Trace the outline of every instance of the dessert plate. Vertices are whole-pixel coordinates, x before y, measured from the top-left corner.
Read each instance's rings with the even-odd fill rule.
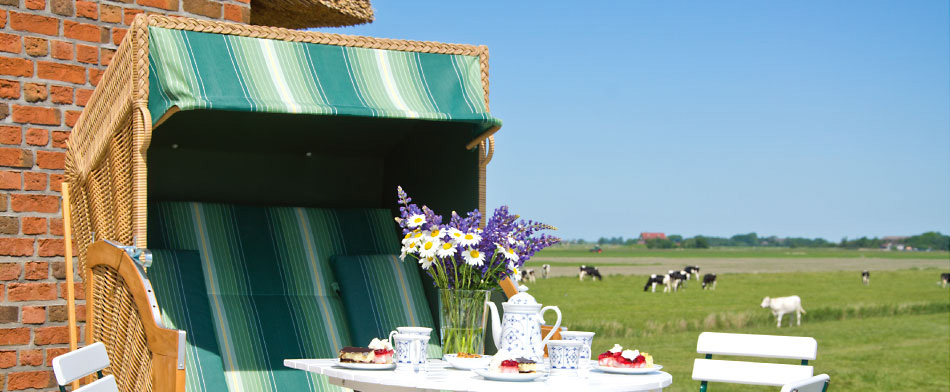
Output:
[[[463,370],[485,369],[491,361],[492,356],[484,355],[478,358],[460,358],[455,354],[445,354],[442,358],[452,366],[452,367]]]
[[[597,365],[596,368],[597,370],[608,373],[621,374],[646,374],[656,372],[663,368],[663,366],[655,364],[653,367],[647,368],[621,368],[609,367]]]
[[[505,373],[495,372],[485,368],[479,369],[471,369],[477,374],[488,380],[497,381],[512,381],[519,382],[532,381],[546,375],[546,373],[539,372],[531,373]]]
[[[367,364],[363,363],[341,362],[337,359],[336,366],[349,369],[360,370],[390,370],[395,368],[395,363],[385,364]]]

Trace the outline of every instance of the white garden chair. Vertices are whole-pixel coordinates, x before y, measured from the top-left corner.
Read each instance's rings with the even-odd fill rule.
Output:
[[[831,378],[826,374],[822,374],[814,377],[785,384],[781,390],[781,392],[825,392]]]
[[[705,354],[705,358],[695,358],[692,376],[694,380],[701,381],[700,392],[707,392],[708,382],[714,382],[776,386],[780,387],[786,384],[813,377],[813,367],[808,365],[808,361],[816,359],[817,349],[817,341],[809,337],[796,337],[704,332],[698,337],[697,350],[698,354]],[[712,355],[722,355],[767,358],[793,359],[801,361],[801,365],[752,362],[712,359]]]
[[[73,392],[119,392],[115,379],[112,375],[103,376],[102,370],[110,365],[106,348],[100,341],[85,347],[59,356],[53,359],[52,364],[55,376],[61,392],[66,392],[65,385],[93,373],[97,373],[98,380],[74,390]]]

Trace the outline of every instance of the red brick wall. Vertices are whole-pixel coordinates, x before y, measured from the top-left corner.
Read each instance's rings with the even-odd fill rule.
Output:
[[[0,391],[57,391],[50,367],[52,358],[68,349],[68,329],[66,325],[64,249],[60,196],[66,139],[135,15],[146,12],[248,22],[250,13],[250,0],[121,0],[117,1],[51,0],[0,0]],[[77,316],[81,322],[84,317],[82,301],[78,301]],[[84,292],[81,283],[77,283],[76,294],[80,300]]]

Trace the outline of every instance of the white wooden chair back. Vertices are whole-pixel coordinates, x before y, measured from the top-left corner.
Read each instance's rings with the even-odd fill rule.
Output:
[[[830,377],[826,374],[823,374],[813,377],[785,384],[781,390],[781,392],[824,392],[827,390],[827,386],[830,381]]]
[[[706,356],[694,361],[692,378],[701,382],[700,392],[706,392],[708,382],[778,386],[812,377],[814,369],[807,362],[816,358],[817,352],[817,341],[809,337],[797,337],[704,332],[698,337],[697,352]],[[797,365],[719,360],[712,359],[712,355],[723,355],[768,358],[794,359],[801,361],[801,365]]]
[[[101,371],[110,364],[106,348],[100,341],[77,350],[59,356],[53,359],[52,364],[55,376],[61,391],[65,391],[64,386],[74,381],[96,372],[100,378],[96,381],[78,389],[73,392],[118,392],[118,388],[113,375],[103,377]]]

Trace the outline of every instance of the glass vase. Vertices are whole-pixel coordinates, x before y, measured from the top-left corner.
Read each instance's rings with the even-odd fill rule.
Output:
[[[439,291],[441,338],[443,353],[452,354],[461,352],[466,353],[483,355],[486,323],[489,316],[486,303],[490,300],[490,290],[465,290],[443,289]]]

